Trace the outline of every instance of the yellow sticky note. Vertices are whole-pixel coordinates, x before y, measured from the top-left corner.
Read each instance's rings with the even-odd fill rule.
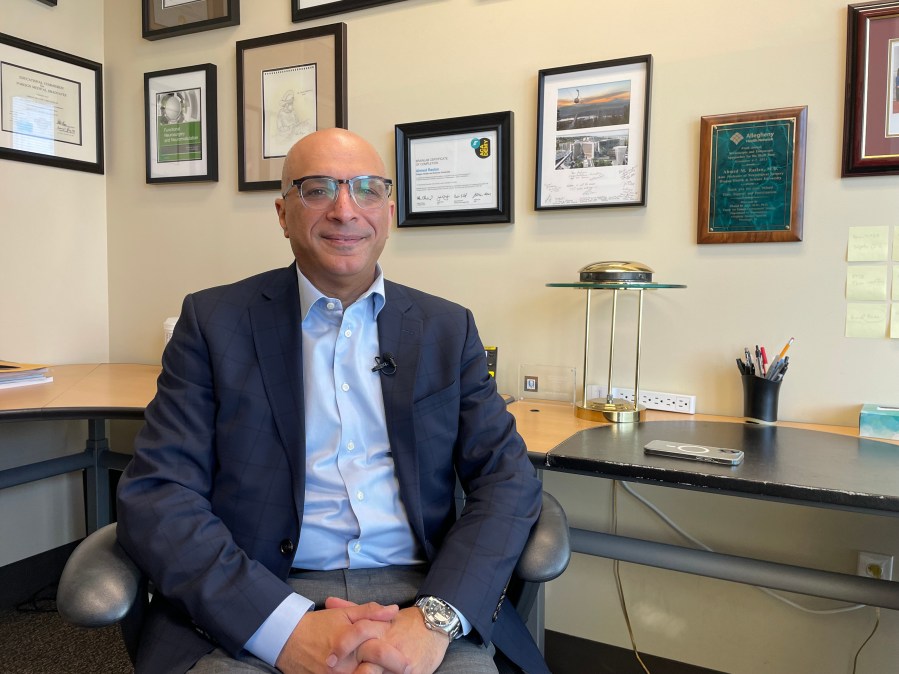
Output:
[[[884,338],[887,333],[888,304],[849,303],[847,307],[846,322],[846,337],[861,338]]]
[[[899,304],[893,304],[891,307],[891,315],[890,334],[890,338],[895,339],[899,339]]]
[[[893,266],[892,271],[892,297],[891,295],[893,301],[899,301],[899,266]]]
[[[898,262],[899,262],[899,226],[894,226],[893,239],[893,247],[892,260]]]
[[[847,269],[846,296],[847,300],[887,300],[887,267],[883,265],[861,265],[859,266],[851,266]]]
[[[889,249],[889,228],[885,226],[858,226],[849,228],[849,234],[847,260],[851,262],[859,261],[887,261]]]

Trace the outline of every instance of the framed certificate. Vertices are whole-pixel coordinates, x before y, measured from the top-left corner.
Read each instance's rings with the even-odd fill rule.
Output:
[[[847,64],[842,173],[842,177],[893,174],[899,174],[899,1],[880,1],[851,5],[848,10]]]
[[[291,146],[299,139],[318,129],[337,127],[347,128],[346,69],[346,25],[338,23],[237,42],[238,152],[238,186],[240,191],[265,190],[279,190],[283,160]]]
[[[146,183],[218,181],[217,111],[216,66],[211,63],[144,74],[145,113]]]
[[[291,0],[292,10],[292,21],[297,22],[329,16],[352,11],[398,2],[402,0]]]
[[[802,241],[807,106],[701,117],[698,224],[697,243],[746,243]]]
[[[102,64],[0,33],[0,158],[27,162],[102,174],[104,170],[102,83]]]
[[[652,59],[651,55],[633,57],[541,70],[538,77],[538,114],[536,188],[535,209],[540,210],[645,205]]]
[[[142,35],[144,39],[155,40],[190,34],[224,27],[240,25],[240,0],[142,0]]]
[[[396,125],[397,203],[398,227],[410,226],[509,223],[513,221],[512,139],[512,111]]]

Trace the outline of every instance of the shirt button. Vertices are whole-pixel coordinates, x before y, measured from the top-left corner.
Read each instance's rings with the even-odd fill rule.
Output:
[[[341,385],[341,389],[345,392],[347,392],[350,388],[350,387],[348,383],[344,383]]]
[[[358,490],[356,494],[357,499],[360,501],[364,500],[364,494],[362,490]]]
[[[357,553],[359,553],[360,552],[362,547],[360,542],[357,541],[353,546],[353,551]]]
[[[352,336],[352,331],[349,329],[347,329],[344,333],[345,337],[347,337],[348,338]]]
[[[326,304],[326,308],[329,310],[333,310],[335,307],[335,303],[333,302],[329,302]]]
[[[348,442],[346,446],[347,450],[351,451],[355,449],[355,445],[354,442],[350,441],[352,442]]]

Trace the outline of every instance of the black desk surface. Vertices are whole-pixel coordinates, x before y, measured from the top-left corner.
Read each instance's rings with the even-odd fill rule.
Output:
[[[544,468],[598,475],[608,478],[656,483],[679,487],[717,490],[735,495],[886,514],[899,515],[899,446],[874,440],[792,428],[735,423],[690,421],[655,421],[631,424],[617,424],[581,430],[546,454]],[[643,450],[646,443],[656,439],[744,450],[746,456],[740,465],[731,467],[702,462],[648,455]]]

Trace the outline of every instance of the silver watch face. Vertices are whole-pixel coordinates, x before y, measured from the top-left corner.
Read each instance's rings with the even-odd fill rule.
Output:
[[[445,632],[452,639],[459,635],[461,631],[461,623],[456,613],[449,604],[435,597],[422,597],[416,603],[422,612],[427,626],[431,629],[439,630]]]

